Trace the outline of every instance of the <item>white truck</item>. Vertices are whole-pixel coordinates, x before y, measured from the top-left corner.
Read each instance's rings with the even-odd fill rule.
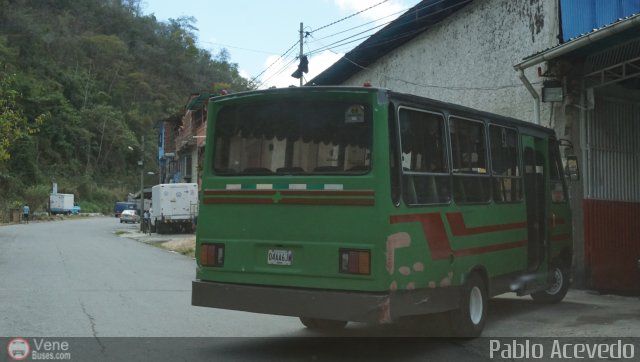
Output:
[[[152,187],[152,202],[150,214],[151,231],[160,234],[171,232],[193,232],[192,224],[198,213],[198,185],[195,183],[173,183],[171,184],[160,184]]]
[[[74,203],[74,194],[51,193],[49,203],[49,209],[52,215],[61,214],[69,215],[72,214],[80,214],[80,207]]]

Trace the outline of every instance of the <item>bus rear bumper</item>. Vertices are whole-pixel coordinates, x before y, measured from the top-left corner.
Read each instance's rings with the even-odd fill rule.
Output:
[[[221,283],[220,282],[192,281],[192,305],[267,314],[373,323],[388,323],[406,316],[435,313],[454,309],[459,306],[459,289],[455,287],[432,288],[382,293],[372,293],[265,286]]]

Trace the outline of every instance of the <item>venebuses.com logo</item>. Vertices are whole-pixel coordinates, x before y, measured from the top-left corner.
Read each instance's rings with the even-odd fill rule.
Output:
[[[6,351],[10,360],[19,361],[25,360],[29,358],[32,360],[70,360],[71,358],[70,345],[68,341],[62,341],[57,339],[41,338],[12,338],[7,344]]]
[[[31,349],[29,343],[26,339],[22,338],[12,338],[7,345],[7,351],[8,355],[11,359],[19,361],[24,360],[29,357]]]

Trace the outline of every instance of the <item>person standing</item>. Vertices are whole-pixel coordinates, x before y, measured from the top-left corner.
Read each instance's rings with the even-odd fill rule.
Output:
[[[24,204],[22,212],[23,216],[23,221],[28,224],[29,223],[29,219],[30,209],[28,205],[26,204]]]
[[[146,233],[151,234],[150,221],[150,212],[149,210],[145,210],[143,216],[143,233]]]

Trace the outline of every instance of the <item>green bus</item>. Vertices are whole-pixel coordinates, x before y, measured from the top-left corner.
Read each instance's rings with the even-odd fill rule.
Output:
[[[208,124],[196,244],[197,275],[192,284],[192,305],[297,317],[310,329],[343,328],[348,321],[383,323],[435,313],[446,315],[456,336],[479,336],[485,323],[488,298],[508,292],[531,296],[538,302],[559,302],[569,289],[572,254],[571,217],[559,146],[552,130],[529,123],[431,99],[369,87],[294,87],[247,92],[211,98],[208,107]]]

